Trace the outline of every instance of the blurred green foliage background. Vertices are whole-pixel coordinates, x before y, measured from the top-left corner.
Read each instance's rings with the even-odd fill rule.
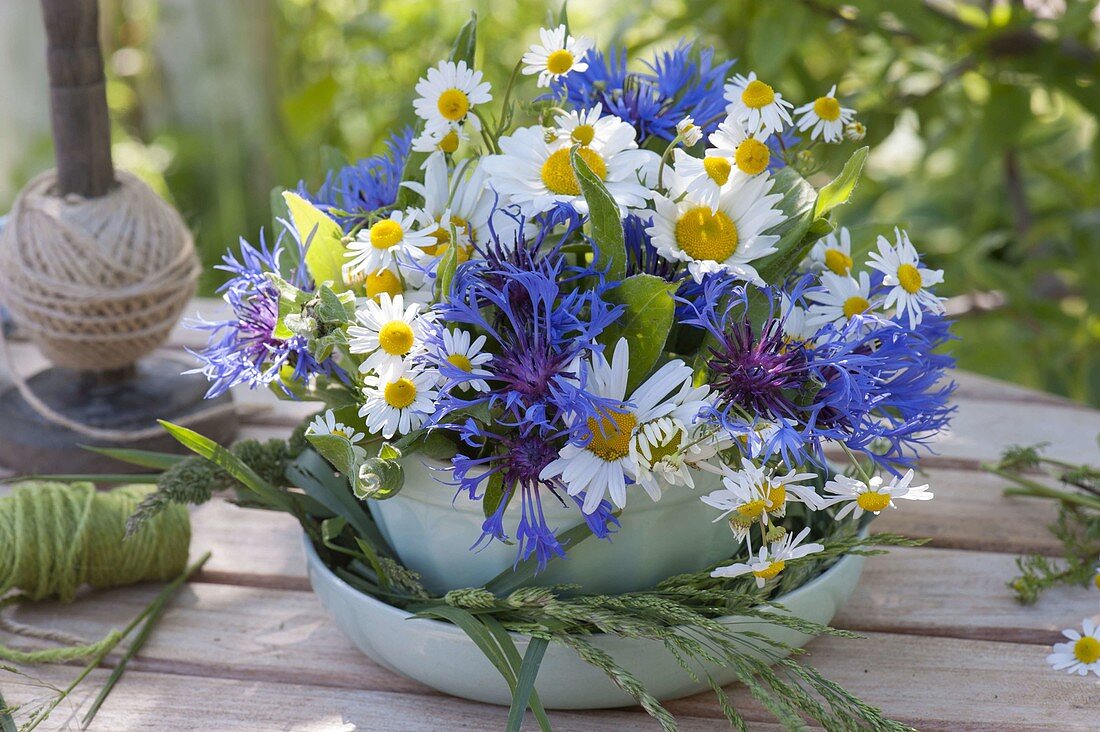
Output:
[[[613,42],[627,45],[636,61],[685,37],[717,47],[720,56],[739,58],[738,71],[755,70],[797,103],[824,93],[833,82],[867,127],[873,157],[856,199],[840,216],[865,247],[896,222],[906,226],[933,266],[945,268],[960,341],[955,349],[962,367],[1100,404],[1100,29],[1097,0],[666,0],[623,2],[587,0],[569,8],[574,33],[594,36],[602,48]],[[471,9],[479,13],[479,65],[498,88],[549,12],[545,3],[442,0],[242,0],[220,3],[183,0],[101,0],[117,165],[139,172],[175,203],[193,226],[207,265],[240,235],[251,238],[268,223],[271,188],[304,179],[314,186],[343,153],[353,159],[378,151],[388,132],[411,120],[415,79],[444,54]],[[50,161],[48,134],[27,142],[9,174],[15,188]],[[204,283],[207,293],[217,284],[213,273]]]

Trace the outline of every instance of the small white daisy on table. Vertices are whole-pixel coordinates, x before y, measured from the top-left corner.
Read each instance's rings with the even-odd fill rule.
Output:
[[[749,130],[758,130],[765,136],[782,131],[785,125],[792,124],[789,110],[794,107],[769,85],[758,79],[754,71],[745,76],[737,73],[724,87],[724,95],[727,102],[726,114]]]
[[[594,44],[591,40],[583,37],[576,38],[568,34],[566,26],[562,25],[552,29],[540,28],[539,33],[541,44],[533,44],[520,60],[523,65],[522,72],[526,75],[538,75],[537,87],[549,87],[552,81],[562,77],[573,71],[584,72],[588,67],[588,63],[583,60]]]
[[[1100,626],[1092,618],[1084,618],[1082,632],[1072,629],[1063,630],[1063,634],[1069,641],[1053,644],[1053,652],[1047,656],[1047,661],[1054,670],[1064,670],[1068,673],[1084,676],[1091,672],[1100,677]]]
[[[807,292],[805,298],[812,303],[808,309],[807,326],[817,328],[830,324],[843,325],[853,318],[872,313],[874,309],[870,294],[870,279],[867,272],[860,272],[858,278],[837,275],[831,272],[824,272],[821,277],[821,283],[824,287],[824,291],[812,290]]]
[[[920,266],[919,255],[910,241],[907,233],[895,228],[896,245],[892,246],[885,237],[879,236],[877,241],[878,251],[869,253],[869,266],[884,274],[883,284],[891,288],[885,298],[883,305],[887,309],[896,304],[897,317],[908,314],[909,326],[914,329],[922,320],[924,311],[940,314],[944,312],[944,298],[937,297],[926,288],[943,282],[943,270],[931,270]]]
[[[702,137],[702,129],[694,123],[694,119],[690,116],[687,116],[676,125],[677,134],[681,139],[684,145],[690,147],[695,145],[701,141]]]
[[[307,428],[307,435],[333,435],[345,438],[354,445],[362,440],[366,435],[336,420],[333,410],[329,409],[322,414],[317,415]]]
[[[548,141],[545,129],[540,126],[518,128],[512,135],[501,137],[499,142],[502,153],[485,157],[481,165],[493,179],[493,186],[506,202],[517,204],[529,215],[548,210],[558,203],[569,203],[583,213],[587,213],[587,204],[582,195],[571,161],[572,140],[555,137]],[[606,116],[591,125],[593,136],[590,144],[579,146],[578,153],[594,175],[602,181],[615,201],[623,208],[637,208],[645,205],[652,192],[643,182],[655,174],[659,161],[657,153],[637,148],[634,128],[614,116]]]
[[[850,231],[845,227],[840,227],[838,231],[831,232],[814,244],[804,264],[808,270],[818,272],[829,271],[839,276],[847,276],[851,274],[853,263],[851,252],[851,238]]]
[[[427,128],[412,141],[412,149],[417,152],[430,153],[443,153],[449,155],[455,153],[461,143],[469,140],[469,136],[460,125],[453,124],[446,127]]]
[[[709,136],[708,141],[711,147],[706,154],[729,158],[740,173],[750,177],[766,172],[771,158],[771,151],[766,142],[768,135],[759,131],[754,133],[732,118],[728,118],[719,124],[716,131]]]
[[[826,142],[839,142],[843,139],[845,127],[852,119],[855,113],[854,109],[842,107],[835,95],[836,91],[835,83],[826,95],[819,97],[813,101],[794,110],[795,115],[799,116],[796,126],[799,131],[810,130],[810,137],[815,140],[820,137]]]
[[[764,233],[786,219],[777,205],[783,196],[769,192],[774,184],[771,178],[763,176],[748,179],[735,188],[725,188],[719,196],[717,207],[713,209],[704,202],[692,199],[684,190],[685,184],[674,175],[671,198],[654,193],[655,215],[647,230],[658,253],[668,261],[687,262],[689,272],[698,283],[709,272],[725,272],[755,283],[764,284],[751,262],[776,251],[777,235]]]
[[[388,217],[359,232],[356,239],[350,242],[348,246],[346,270],[352,275],[377,273],[382,269],[407,266],[421,258],[425,247],[435,243],[434,235],[437,225],[424,217],[422,213],[394,211]]]
[[[413,102],[416,115],[425,122],[425,128],[445,134],[457,125],[468,121],[475,130],[480,130],[481,126],[477,116],[472,113],[476,105],[486,103],[492,100],[489,83],[482,81],[482,72],[468,68],[466,62],[440,61],[436,67],[429,68],[425,77],[418,80],[415,89],[419,96]]]
[[[711,572],[711,577],[735,577],[751,573],[754,577],[758,588],[763,588],[767,581],[776,577],[784,570],[787,561],[798,559],[823,550],[823,545],[816,543],[801,544],[811,530],[806,526],[797,536],[786,535],[782,540],[773,542],[767,547],[761,547],[756,555],[750,555],[749,562],[739,563],[717,568]]]
[[[704,503],[723,512],[714,521],[731,518],[730,525],[739,541],[743,541],[753,525],[759,522],[765,525],[771,524],[771,519],[785,516],[787,503],[791,501],[803,503],[812,510],[817,510],[818,497],[813,487],[801,484],[815,477],[813,473],[798,473],[794,469],[783,475],[777,475],[746,458],[742,458],[742,470],[726,472],[723,477],[723,488],[700,498]]]
[[[389,439],[395,434],[403,435],[421,427],[426,419],[434,412],[438,392],[435,387],[440,376],[434,369],[416,369],[404,368],[385,377],[373,373],[363,378],[363,403],[358,413],[364,420],[369,431],[373,434],[381,433],[384,438]]]
[[[572,425],[576,438],[562,447],[558,456],[541,471],[540,480],[560,478],[570,496],[584,494],[582,510],[590,515],[607,495],[618,508],[626,507],[627,485],[638,481],[639,467],[634,441],[640,428],[648,422],[672,415],[694,417],[705,405],[706,389],[692,387],[693,369],[679,360],[670,361],[661,367],[627,397],[626,392],[630,350],[624,337],[617,342],[611,362],[601,354],[593,354],[586,390],[594,396],[619,402],[620,406],[610,408],[601,416],[579,420]],[[659,492],[649,494],[655,501],[661,496]]]
[[[835,519],[840,520],[851,514],[858,520],[865,512],[877,514],[889,507],[895,507],[894,500],[898,499],[923,501],[932,499],[934,495],[928,489],[928,484],[911,486],[915,471],[909,470],[902,478],[894,477],[887,483],[879,476],[870,477],[869,482],[839,474],[825,484],[824,489],[827,494],[821,501],[822,508],[842,503],[846,504],[837,512]]]
[[[433,355],[434,359],[440,363],[440,371],[443,381],[450,381],[479,392],[488,392],[490,388],[484,377],[491,377],[492,373],[480,367],[492,361],[492,355],[482,350],[487,340],[485,334],[472,339],[471,334],[465,330],[441,328],[441,342]],[[452,371],[442,363],[444,362],[458,371]]]
[[[383,292],[377,301],[369,300],[355,313],[359,324],[348,327],[349,349],[353,354],[369,354],[359,367],[362,373],[376,372],[382,376],[387,377],[404,369],[408,360],[424,351],[425,336],[432,321],[431,313],[420,314],[420,303],[406,304],[402,295],[391,297]]]

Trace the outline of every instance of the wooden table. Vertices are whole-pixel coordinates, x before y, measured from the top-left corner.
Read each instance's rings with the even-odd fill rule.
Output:
[[[923,464],[937,499],[886,512],[875,527],[931,540],[925,548],[901,549],[868,560],[861,584],[833,624],[865,634],[863,640],[821,639],[809,644],[808,662],[893,717],[923,730],[1100,730],[1100,686],[1095,677],[1082,678],[1051,671],[1044,659],[1061,629],[1079,625],[1081,618],[1098,610],[1097,590],[1055,590],[1029,608],[1018,605],[1004,584],[1015,575],[1014,558],[1023,552],[1057,553],[1059,546],[1044,528],[1056,515],[1052,504],[1032,499],[1002,497],[1002,481],[979,470],[980,461],[994,459],[1005,445],[1052,441],[1051,456],[1099,463],[1100,414],[1076,403],[970,374],[960,374],[954,431]],[[103,706],[93,730],[481,730],[502,728],[507,710],[448,697],[383,669],[358,652],[334,626],[308,587],[299,531],[289,516],[241,509],[217,499],[193,511],[193,557],[209,549],[214,555],[201,575],[178,594],[146,646]],[[73,606],[44,604],[15,613],[17,621],[60,628],[91,638],[121,626],[151,599],[159,587],[143,586],[93,594]],[[287,436],[294,422],[315,409],[311,405],[276,403],[263,392],[238,391],[249,437]],[[551,712],[555,730],[659,729],[638,708],[590,713]],[[726,729],[712,694],[669,702],[683,730]],[[109,671],[101,670],[40,729],[71,729]],[[755,730],[779,730],[779,726],[736,685],[730,694]],[[0,671],[0,687],[9,703],[23,703],[46,693]],[[77,673],[75,665],[29,669],[37,677],[64,687]],[[29,371],[42,361],[31,347],[18,345],[19,360]],[[202,339],[181,327],[172,339],[174,349]],[[196,302],[203,311],[216,307],[209,302]]]

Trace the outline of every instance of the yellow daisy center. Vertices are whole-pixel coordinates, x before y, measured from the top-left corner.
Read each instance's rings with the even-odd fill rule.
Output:
[[[847,298],[843,304],[843,313],[846,318],[850,319],[856,315],[861,314],[870,309],[870,303],[866,298],[857,295]]]
[[[1100,573],[1097,573],[1095,577],[1094,578],[1094,583],[1098,590],[1099,588],[1100,590]]]
[[[464,354],[455,353],[448,355],[446,360],[451,364],[468,373],[472,371],[473,367],[471,360]]]
[[[383,293],[389,294],[391,298],[404,293],[404,287],[396,273],[388,269],[384,269],[376,273],[368,274],[365,279],[365,290],[368,297],[374,299]]]
[[[707,157],[703,159],[703,166],[705,171],[709,178],[719,186],[725,185],[729,178],[732,168],[730,163],[725,157]]]
[[[413,403],[416,397],[417,391],[415,384],[408,378],[402,377],[396,381],[386,384],[384,391],[384,400],[390,406],[399,409],[404,409]]]
[[[1085,636],[1076,641],[1073,648],[1074,657],[1079,661],[1086,664],[1090,664],[1094,663],[1100,659],[1100,640],[1090,636]]]
[[[766,144],[754,138],[747,138],[739,144],[735,152],[735,161],[738,168],[747,175],[756,175],[766,170],[770,160],[770,151]]]
[[[837,99],[833,97],[819,97],[814,102],[813,109],[816,115],[821,119],[827,121],[834,121],[838,119],[841,113],[839,103]]]
[[[633,431],[637,424],[636,416],[629,412],[610,412],[609,416],[601,416],[599,422],[594,418],[588,418],[587,423],[591,436],[587,449],[602,459],[609,462],[615,461],[625,457],[629,454],[629,446]]]
[[[745,503],[737,508],[737,512],[742,516],[753,519],[760,517],[767,507],[768,501],[762,498]]]
[[[787,493],[784,485],[770,485],[767,492],[767,511],[774,512],[780,509],[786,504]]]
[[[411,349],[415,340],[413,331],[409,324],[399,319],[385,323],[379,333],[379,345],[387,354],[402,356],[408,353]]]
[[[448,154],[453,154],[457,149],[459,145],[460,139],[457,131],[452,130],[442,137],[437,145],[438,149]]]
[[[370,241],[372,246],[377,249],[387,249],[399,243],[402,239],[404,235],[404,231],[401,225],[397,222],[391,219],[386,219],[373,225],[370,230]]]
[[[785,567],[785,562],[782,560],[778,560],[769,564],[765,569],[753,571],[754,576],[767,580],[776,577]]]
[[[581,124],[574,128],[570,135],[572,141],[583,146],[587,146],[591,144],[595,135],[595,131],[593,126],[588,124]]]
[[[457,121],[465,117],[469,110],[470,105],[467,95],[459,89],[450,88],[440,94],[437,104],[440,114],[446,119],[452,121]]]
[[[922,286],[922,278],[917,268],[910,264],[906,263],[900,265],[897,270],[897,276],[900,286],[908,293],[913,294],[919,292]]]
[[[850,272],[853,262],[852,258],[839,249],[833,249],[831,248],[826,250],[824,257],[824,263],[827,269],[838,275],[846,275]]]
[[[889,506],[891,499],[890,494],[873,492],[868,491],[860,494],[857,498],[857,505],[865,511],[877,513]]]
[[[675,238],[681,249],[695,260],[726,261],[736,250],[739,242],[737,228],[733,221],[723,211],[713,212],[708,207],[696,207],[684,213],[677,221],[675,227]]]
[[[570,159],[570,149],[562,148],[549,155],[541,168],[541,180],[551,192],[560,195],[566,195],[575,196],[580,195],[580,189]],[[589,147],[580,147],[578,153],[599,180],[605,180],[607,173],[607,165],[600,155]]]
[[[754,109],[759,109],[767,106],[773,103],[775,99],[775,95],[771,86],[759,80],[752,80],[746,86],[742,93],[742,102],[748,107]]]
[[[574,61],[574,55],[569,51],[564,49],[560,49],[554,51],[548,55],[546,68],[552,74],[559,75],[567,72],[572,68]]]

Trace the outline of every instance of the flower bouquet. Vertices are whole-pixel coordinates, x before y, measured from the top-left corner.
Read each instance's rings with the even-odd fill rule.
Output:
[[[389,665],[451,692],[511,703],[515,730],[528,706],[546,729],[545,707],[640,703],[668,729],[674,722],[658,700],[713,687],[731,724],[744,725],[720,685],[738,679],[784,723],[797,726],[805,713],[830,729],[899,727],[787,655],[815,634],[838,633],[825,625],[858,578],[858,557],[904,539],[863,531],[869,518],[903,500],[930,500],[928,485],[913,485],[913,461],[949,419],[948,323],[934,290],[943,272],[926,268],[904,231],[862,240],[831,222],[856,185],[868,149],[855,150],[837,177],[819,187],[818,151],[862,138],[864,130],[832,90],[798,108],[766,82],[686,42],[635,68],[621,48],[602,51],[571,33],[564,15],[558,28],[543,29],[498,95],[474,65],[475,20],[463,27],[450,58],[428,69],[415,88],[416,128],[394,133],[387,152],[331,172],[319,189],[285,190],[275,242],[246,243],[225,259],[230,320],[198,323],[212,335],[198,355],[214,396],[236,385],[266,386],[279,398],[323,401],[325,409],[286,442],[242,443],[228,450],[174,424],[166,428],[204,458],[172,462],[134,523],[171,501],[205,500],[215,488],[236,484],[242,503],[293,513],[306,531],[314,587],[359,646]],[[400,645],[425,627],[452,631]],[[437,621],[389,625],[412,615]],[[536,685],[540,664],[556,668]],[[488,660],[465,657],[462,643]],[[501,674],[494,687],[481,674]]]

